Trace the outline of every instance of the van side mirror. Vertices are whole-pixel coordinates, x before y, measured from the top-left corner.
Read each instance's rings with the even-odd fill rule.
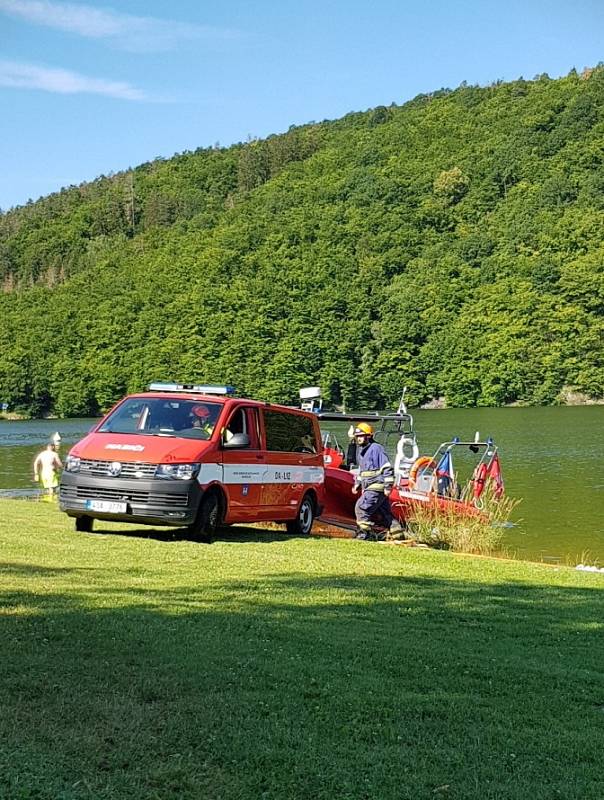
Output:
[[[223,447],[226,449],[233,449],[244,448],[249,447],[251,442],[248,434],[244,433],[235,433],[228,440],[223,443]]]

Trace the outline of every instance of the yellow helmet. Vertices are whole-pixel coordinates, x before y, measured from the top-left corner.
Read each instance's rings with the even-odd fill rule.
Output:
[[[354,437],[363,436],[373,436],[374,432],[373,427],[367,423],[363,422],[358,423],[354,430]]]

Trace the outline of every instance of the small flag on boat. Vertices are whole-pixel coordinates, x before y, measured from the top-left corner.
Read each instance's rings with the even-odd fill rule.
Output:
[[[444,477],[453,478],[453,468],[451,456],[450,451],[446,451],[443,455],[438,463],[436,470],[437,477]]]
[[[494,496],[497,498],[501,497],[504,491],[504,486],[498,454],[495,454],[489,466],[488,478],[493,482],[494,488]]]
[[[446,451],[441,458],[436,467],[437,489],[438,495],[447,496],[451,494],[454,487],[453,465],[450,451]]]

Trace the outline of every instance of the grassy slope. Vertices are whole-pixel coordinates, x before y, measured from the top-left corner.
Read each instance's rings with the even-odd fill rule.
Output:
[[[161,537],[74,534],[69,520],[48,504],[6,500],[0,504],[1,665],[0,670],[0,797],[7,798],[330,798],[601,798],[604,794],[601,753],[604,742],[604,706],[602,576],[523,563],[470,558],[341,540],[293,539],[257,531],[236,531],[207,546]]]

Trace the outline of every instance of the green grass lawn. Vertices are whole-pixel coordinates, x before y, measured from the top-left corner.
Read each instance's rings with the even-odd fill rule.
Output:
[[[538,799],[604,798],[604,575],[518,562],[476,558],[357,541],[289,538],[274,531],[234,529],[205,546],[163,533],[99,523],[102,533],[75,534],[72,522],[51,504],[21,500],[0,501],[0,644],[0,797],[12,800],[73,800],[81,798],[369,799],[464,798]]]

